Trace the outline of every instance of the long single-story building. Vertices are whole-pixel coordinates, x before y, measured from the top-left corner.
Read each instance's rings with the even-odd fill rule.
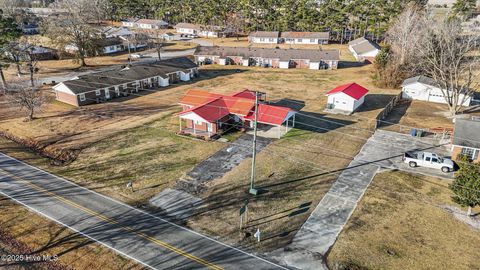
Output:
[[[233,128],[248,129],[254,127],[255,111],[255,92],[246,89],[231,95],[225,95],[207,92],[206,90],[189,90],[179,102],[183,109],[178,115],[180,119],[180,134],[187,134],[208,139],[216,137]],[[265,95],[263,92],[261,100],[257,107],[257,125],[261,128],[265,126],[277,129],[278,138],[288,132],[295,124],[295,117],[296,111],[286,107],[271,105],[264,103]]]
[[[380,52],[381,48],[378,44],[372,41],[365,38],[366,37],[362,37],[357,39],[356,39],[348,43],[350,52],[353,54],[357,61],[363,61],[368,60],[371,62],[373,62],[377,54]]]
[[[188,23],[179,23],[174,26],[174,29],[175,27],[177,33],[189,35],[197,35],[201,37],[214,38],[227,37],[231,35],[233,33],[230,31],[228,31],[224,28],[219,26],[209,25],[203,25]]]
[[[257,32],[250,33],[248,37],[249,42],[254,43],[276,44],[280,43],[279,42],[279,32],[277,31],[255,31]]]
[[[328,44],[330,37],[330,32],[289,32],[267,31],[257,31],[249,34],[248,38],[249,42],[253,43],[270,44],[279,44],[283,43],[288,44],[311,44],[309,45],[318,44]]]
[[[52,87],[56,95],[56,100],[75,106],[81,106],[96,103],[104,102],[116,97],[127,96],[140,90],[151,89],[159,87],[165,87],[171,84],[183,81],[189,81],[198,74],[197,65],[189,59],[185,57],[181,57],[161,61],[151,64],[144,64],[127,67],[80,76],[74,79],[65,81]]]
[[[369,93],[367,89],[355,83],[344,84],[333,89],[326,94],[327,98],[327,109],[332,110],[338,110],[343,111],[348,113],[352,113],[359,107],[364,103],[365,94]]]
[[[312,45],[317,44],[328,44],[330,37],[330,32],[281,32],[280,37],[280,43],[291,44],[308,44]]]
[[[459,156],[463,156],[474,162],[480,162],[480,120],[476,120],[460,119],[457,118],[455,121],[455,126],[453,135],[452,140],[452,158],[457,160]]]
[[[338,50],[319,50],[297,49],[282,49],[260,48],[234,47],[227,47],[211,46],[209,47],[198,47],[194,53],[195,59],[198,64],[240,65],[245,66],[257,66],[279,68],[287,69],[292,68],[323,69],[337,69],[340,55]]]
[[[444,95],[450,93],[446,90],[443,90],[443,94],[441,87],[431,78],[426,76],[418,76],[406,79],[402,84],[402,98],[405,99],[418,100],[437,103],[441,103],[446,104],[447,102]],[[462,106],[470,106],[472,100],[472,96],[466,96],[460,92],[459,97],[458,104]]]

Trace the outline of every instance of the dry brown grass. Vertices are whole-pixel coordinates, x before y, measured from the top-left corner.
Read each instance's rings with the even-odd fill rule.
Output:
[[[480,238],[480,232],[459,221],[441,207],[452,204],[450,191],[445,180],[399,172],[386,172],[377,175],[333,247],[328,257],[328,263],[331,269],[474,269],[480,268],[479,256],[477,251]]]
[[[227,38],[202,38],[198,39],[213,43],[213,45],[217,46],[240,47],[266,48],[273,48],[278,47],[284,49],[288,49],[292,48],[297,49],[309,49],[316,50],[320,49],[327,50],[340,50],[341,60],[346,61],[356,61],[356,60],[348,49],[348,45],[344,44],[313,45],[303,44],[265,44],[249,43],[247,37],[240,37],[237,41],[237,38],[233,37]]]
[[[442,128],[452,129],[454,127],[453,118],[450,116],[448,106],[445,104],[434,103],[430,102],[413,100],[410,104],[406,103],[396,107],[385,121],[387,121],[399,125],[388,125],[383,128],[390,130],[404,133],[409,131],[410,127],[414,127],[423,129]],[[470,115],[480,115],[480,111],[467,113]]]
[[[38,255],[52,255],[59,254],[59,263],[72,269],[114,270],[139,270],[145,268],[115,253],[111,250],[98,244],[93,243],[88,239],[77,234],[20,206],[0,196],[0,226],[1,230],[11,235],[17,240],[38,252]],[[24,266],[28,269],[33,266]]]

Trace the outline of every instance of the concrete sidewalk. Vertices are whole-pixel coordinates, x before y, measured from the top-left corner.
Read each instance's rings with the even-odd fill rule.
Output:
[[[302,269],[327,269],[323,262],[326,255],[335,242],[340,233],[377,172],[380,168],[397,169],[404,169],[401,157],[406,150],[423,149],[441,154],[445,153],[445,147],[439,145],[437,141],[424,138],[413,138],[408,135],[382,130],[377,130],[373,136],[368,140],[359,153],[349,165],[341,174],[298,232],[290,245],[285,248],[283,252],[275,252],[274,256],[290,267]],[[423,168],[422,173],[436,175],[438,172]],[[417,172],[418,167],[413,169],[406,166],[409,171]]]

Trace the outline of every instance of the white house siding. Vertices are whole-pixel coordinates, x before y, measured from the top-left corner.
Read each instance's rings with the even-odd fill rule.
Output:
[[[119,45],[114,45],[112,46],[107,46],[103,48],[103,53],[106,54],[114,53],[123,51],[123,46]]]
[[[289,67],[289,65],[290,61],[280,61],[279,64],[279,68],[284,69],[288,69]]]
[[[175,30],[179,33],[186,34],[196,34],[196,30],[195,29],[187,28],[177,28],[177,30]]]
[[[359,100],[355,100],[354,98],[354,102],[353,111],[354,111],[364,103],[364,100],[365,96],[361,97]]]
[[[249,61],[250,63],[249,59],[243,59],[242,61],[242,65],[245,66],[249,66]]]
[[[310,62],[309,67],[309,69],[313,69],[316,70],[320,69],[320,62]]]
[[[202,37],[214,38],[218,38],[219,36],[218,32],[210,31],[199,31],[197,34]]]
[[[134,22],[127,21],[129,22],[122,22],[122,26],[129,27],[134,27]]]
[[[352,112],[362,104],[364,100],[363,97],[359,100],[357,101],[353,98],[341,92],[333,94],[332,94],[328,96],[327,102],[328,104],[332,104],[334,105],[333,109],[340,110],[348,112]]]
[[[278,38],[259,37],[258,37],[252,37],[249,42],[256,43],[273,44],[277,44],[278,42]]]
[[[219,61],[219,65],[226,65],[226,58],[220,58]]]
[[[404,86],[402,89],[402,98],[407,99],[420,100],[430,102],[446,104],[447,103],[440,88],[428,85],[418,82]],[[462,106],[469,106],[471,102],[471,97],[466,97]],[[459,98],[458,103],[460,105],[464,96],[462,93]]]
[[[185,81],[189,81],[190,79],[190,73],[188,73],[180,72],[180,80]]]
[[[169,85],[169,80],[168,76],[165,78],[159,77],[159,84],[161,87],[165,87]]]

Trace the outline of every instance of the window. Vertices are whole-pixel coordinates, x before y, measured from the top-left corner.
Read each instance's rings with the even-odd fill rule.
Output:
[[[269,38],[269,42],[274,42],[274,39],[273,38]]]
[[[95,92],[96,96],[100,96],[101,94],[101,90],[95,90]]]
[[[196,125],[200,125],[203,123],[200,121],[194,120],[194,124]]]
[[[315,43],[315,39],[310,39],[310,43]]]
[[[472,148],[468,148],[464,147],[461,151],[461,155],[466,157],[470,159],[471,160],[476,160],[478,157],[480,151]]]
[[[302,41],[302,39],[296,39],[298,40],[296,41],[301,43]]]
[[[265,41],[265,38],[260,38],[260,41],[263,42]]]
[[[80,101],[85,101],[86,99],[85,94],[81,93],[83,94],[79,94],[79,97]]]

